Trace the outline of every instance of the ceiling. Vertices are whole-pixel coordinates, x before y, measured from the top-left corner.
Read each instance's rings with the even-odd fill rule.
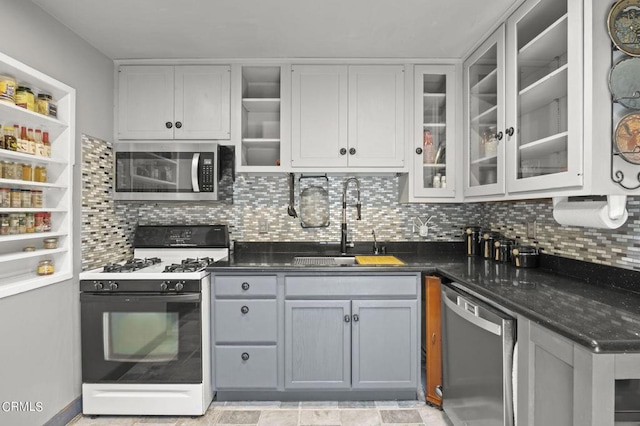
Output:
[[[258,58],[460,58],[478,41],[516,0],[189,0],[31,0],[111,59]]]

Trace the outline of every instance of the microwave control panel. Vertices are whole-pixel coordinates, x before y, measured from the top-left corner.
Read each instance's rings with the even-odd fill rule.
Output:
[[[200,172],[200,188],[202,192],[214,192],[214,160],[213,156],[205,156],[202,161]]]

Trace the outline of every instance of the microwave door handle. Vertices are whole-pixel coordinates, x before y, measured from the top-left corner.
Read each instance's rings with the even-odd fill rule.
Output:
[[[192,189],[194,193],[196,193],[200,192],[198,174],[198,168],[200,157],[200,153],[194,153],[192,159],[191,171],[191,175]]]

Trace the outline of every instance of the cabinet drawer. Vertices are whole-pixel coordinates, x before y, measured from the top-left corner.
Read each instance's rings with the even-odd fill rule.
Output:
[[[277,388],[277,352],[275,346],[215,346],[215,385],[217,389],[230,388]],[[242,359],[244,354],[247,359]]]
[[[256,275],[254,276],[213,276],[214,288],[214,295],[222,297],[276,297],[277,277],[273,275],[267,276]]]
[[[417,296],[419,279],[419,275],[403,275],[347,276],[286,276],[285,281],[285,296],[289,298],[312,297],[372,297],[376,296],[393,297],[413,298]]]
[[[227,343],[232,342],[243,343],[248,342],[275,343],[277,332],[277,309],[275,300],[214,300],[214,328],[216,343]]]

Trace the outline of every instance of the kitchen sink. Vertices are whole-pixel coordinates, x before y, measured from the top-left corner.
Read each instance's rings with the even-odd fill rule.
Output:
[[[294,258],[293,264],[300,266],[302,265],[307,266],[325,266],[348,265],[354,265],[358,264],[356,258],[352,256],[337,257],[331,256],[300,256]]]

